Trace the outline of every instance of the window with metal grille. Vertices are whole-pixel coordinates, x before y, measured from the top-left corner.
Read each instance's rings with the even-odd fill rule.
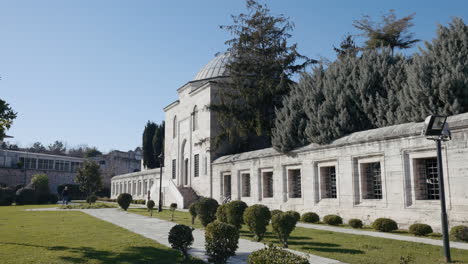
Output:
[[[263,189],[263,197],[266,198],[272,198],[273,196],[273,172],[271,171],[269,172],[264,172],[262,173]]]
[[[336,174],[336,170],[335,166],[328,166],[326,167],[321,167],[320,169],[321,183],[321,197],[324,198],[337,198],[337,193]]]
[[[242,193],[242,197],[250,197],[251,190],[250,175],[249,173],[242,173],[241,176],[241,181]]]
[[[363,163],[361,169],[362,167],[361,173],[362,171],[363,199],[382,199],[383,196],[382,191],[381,168],[380,162],[373,162],[371,163]]]
[[[301,198],[302,194],[301,189],[301,170],[299,169],[289,169],[288,172],[288,194],[289,198]]]
[[[416,187],[416,199],[421,200],[439,200],[440,191],[437,167],[437,158],[424,158],[415,160],[416,170],[417,175],[415,175]]]
[[[176,159],[173,159],[172,162],[172,179],[176,179]]]
[[[194,177],[198,177],[199,175],[199,154],[195,154],[194,157]]]

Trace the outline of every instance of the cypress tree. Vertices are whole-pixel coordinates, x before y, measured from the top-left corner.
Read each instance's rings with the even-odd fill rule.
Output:
[[[246,0],[248,13],[233,16],[234,25],[220,26],[232,34],[233,38],[226,42],[231,59],[226,66],[230,77],[226,84],[230,89],[219,89],[219,100],[210,104],[210,110],[216,113],[221,129],[217,142],[228,141],[234,148],[232,152],[251,150],[271,146],[271,132],[275,118],[275,109],[282,107],[282,97],[288,93],[292,84],[291,76],[302,69],[312,61],[298,53],[296,44],[288,45],[288,41],[291,36],[289,32],[294,28],[292,24],[284,15],[275,16],[271,15],[269,8],[253,0]],[[296,63],[299,59],[303,63]]]
[[[420,49],[420,54],[416,54],[413,59],[413,63],[408,68],[408,82],[404,89],[404,93],[401,99],[403,101],[405,118],[411,121],[421,121],[427,116],[433,114],[450,115],[468,112],[468,27],[461,18],[454,18],[448,26],[439,25],[437,36],[432,42],[425,42],[425,49]]]
[[[164,165],[160,163],[160,159],[159,158],[160,154],[164,152],[164,144],[165,126],[165,122],[163,121],[160,125],[156,125],[156,129],[153,138],[152,142],[155,162],[157,167],[165,166]]]
[[[157,126],[154,122],[148,121],[146,125],[144,130],[142,139],[143,155],[143,165],[148,168],[152,169],[157,167],[156,159],[155,159],[153,143],[153,138],[154,138]]]

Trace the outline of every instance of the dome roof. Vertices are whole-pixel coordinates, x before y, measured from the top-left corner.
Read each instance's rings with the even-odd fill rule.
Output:
[[[229,53],[226,52],[218,55],[205,65],[196,75],[193,80],[194,81],[218,77],[226,76],[226,65],[228,62],[230,58]]]

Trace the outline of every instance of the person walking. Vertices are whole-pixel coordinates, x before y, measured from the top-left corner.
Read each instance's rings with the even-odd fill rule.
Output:
[[[65,187],[62,192],[62,204],[68,204],[69,198],[69,193],[68,186],[65,186]]]

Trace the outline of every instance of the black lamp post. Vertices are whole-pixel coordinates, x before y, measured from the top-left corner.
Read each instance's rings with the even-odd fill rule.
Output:
[[[158,157],[160,162],[160,178],[159,195],[158,212],[162,212],[162,179],[162,174],[163,162],[164,156],[162,152],[161,153]]]
[[[441,212],[441,219],[443,239],[444,253],[445,258],[447,262],[451,262],[450,247],[449,243],[448,228],[448,223],[446,209],[445,192],[442,163],[441,141],[447,141],[451,139],[451,135],[449,127],[446,122],[447,116],[433,116],[428,116],[425,121],[425,128],[423,132],[427,139],[436,141],[437,151],[437,166],[439,185],[440,192]]]

